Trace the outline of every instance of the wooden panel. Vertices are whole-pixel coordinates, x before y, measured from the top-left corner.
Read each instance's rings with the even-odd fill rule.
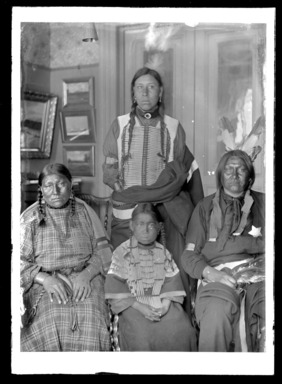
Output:
[[[164,90],[165,96],[164,100],[167,114],[178,119],[181,123],[186,133],[186,142],[192,152],[194,151],[194,35],[193,31],[187,29],[182,26],[176,25],[167,42],[166,47],[161,49],[153,48],[146,50],[146,36],[148,32],[148,24],[125,26],[119,28],[119,61],[120,67],[119,108],[120,114],[129,112],[131,105],[131,98],[130,91],[131,81],[136,71],[147,63],[158,63],[157,69],[161,74],[164,84]],[[158,33],[161,29],[167,27],[158,27]]]
[[[201,31],[197,31],[195,41],[195,150],[194,154],[200,169],[205,195],[209,194],[210,190],[208,186],[215,186],[215,178],[212,169],[208,169],[208,162],[206,159],[209,151],[208,149],[210,144],[208,134],[209,131],[208,126],[208,113],[209,107],[208,88],[209,80],[207,48],[208,47],[207,36],[205,32]]]
[[[222,90],[228,93],[222,85],[223,72],[219,64],[219,48],[223,43],[227,46],[234,44],[236,56],[236,48],[241,61],[240,44],[246,43],[251,57],[250,77],[252,92],[252,124],[263,112],[263,93],[260,74],[261,65],[259,56],[263,56],[265,32],[263,26],[251,28],[230,27],[219,30],[204,30],[181,27],[169,37],[170,41],[165,50],[152,50],[146,53],[145,40],[148,30],[148,24],[120,27],[119,32],[119,42],[120,46],[119,55],[120,74],[119,85],[119,113],[129,112],[131,104],[130,95],[130,86],[132,78],[137,69],[141,68],[154,55],[158,54],[162,61],[166,96],[166,112],[172,116],[180,120],[186,133],[186,142],[198,162],[203,181],[205,195],[215,191],[216,187],[215,178],[215,171],[219,160],[226,147],[218,141],[218,122],[220,115],[220,100],[222,100]],[[257,177],[254,189],[264,191],[264,154],[260,153],[255,162]],[[264,146],[264,139],[262,135],[258,144]],[[230,89],[230,97],[234,96],[234,90]],[[239,67],[235,65],[235,72]]]
[[[113,191],[103,183],[102,163],[104,162],[103,148],[103,144],[108,131],[114,119],[118,115],[117,106],[118,95],[117,86],[117,35],[117,27],[109,23],[99,27],[99,39],[107,44],[100,44],[100,60],[98,81],[98,85],[97,89],[98,93],[97,102],[97,126],[97,144],[96,146],[97,164],[96,170],[97,174],[97,182],[95,182],[95,194],[99,196],[108,196]]]
[[[219,118],[223,116],[236,119],[242,116],[245,120],[245,127],[249,125],[248,129],[250,130],[257,118],[263,114],[262,93],[262,88],[259,68],[261,64],[258,57],[258,48],[261,38],[257,30],[241,30],[243,31],[216,33],[211,34],[201,31],[197,31],[196,38],[195,90],[196,94],[195,103],[195,156],[199,164],[204,186],[205,196],[216,189],[215,172],[219,159],[225,151],[225,145],[219,140]],[[257,174],[254,190],[264,191],[264,156],[262,152],[254,163]],[[245,109],[248,91],[252,96],[249,101],[249,111]],[[261,135],[258,143],[264,148],[264,135]],[[236,135],[239,131],[240,124],[236,122],[237,126]],[[222,64],[223,59],[222,54],[226,62]]]

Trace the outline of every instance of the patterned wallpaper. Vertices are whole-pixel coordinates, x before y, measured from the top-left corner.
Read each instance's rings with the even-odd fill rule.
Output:
[[[82,38],[84,37],[83,33],[88,23],[21,23],[21,44],[23,61],[53,69],[78,66],[83,65],[92,65],[99,62],[99,43],[82,42]]]

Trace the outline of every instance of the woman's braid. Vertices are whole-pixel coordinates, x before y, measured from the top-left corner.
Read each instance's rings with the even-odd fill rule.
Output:
[[[73,189],[72,189],[70,197],[71,207],[71,216],[74,216],[75,214],[76,204],[75,195]]]
[[[45,223],[46,217],[46,213],[44,205],[42,203],[43,196],[42,193],[40,186],[38,186],[38,194],[39,212],[39,226],[44,225]]]

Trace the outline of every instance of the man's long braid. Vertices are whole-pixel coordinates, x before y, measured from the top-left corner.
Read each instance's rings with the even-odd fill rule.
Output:
[[[167,163],[169,154],[170,152],[170,137],[171,136],[167,135],[167,141],[165,146],[165,139],[166,125],[164,121],[164,109],[163,104],[160,100],[159,102],[159,112],[161,119],[161,123],[160,121],[161,127],[161,132],[160,130],[161,138],[161,151],[160,155],[163,159],[165,163]]]
[[[133,133],[133,129],[135,125],[135,109],[136,105],[135,102],[131,105],[130,118],[127,124],[129,124],[128,133],[129,136],[128,141],[128,147],[127,154],[125,154],[125,138],[126,130],[123,129],[122,138],[121,137],[122,145],[121,168],[120,182],[124,185],[124,166],[126,162],[128,162],[129,159],[131,155],[130,154],[130,150],[132,139]]]

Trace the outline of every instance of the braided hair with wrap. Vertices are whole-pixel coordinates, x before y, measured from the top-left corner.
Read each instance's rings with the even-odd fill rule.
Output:
[[[122,151],[121,168],[123,170],[125,164],[130,157],[130,150],[135,122],[137,103],[134,94],[134,88],[136,80],[142,76],[149,75],[155,78],[158,83],[159,87],[163,87],[163,83],[160,74],[155,70],[147,67],[143,67],[136,72],[131,82],[131,97],[132,103],[131,107],[130,116],[128,123],[129,124],[128,131],[129,138],[128,139],[128,149],[126,154],[124,149],[124,147]],[[161,128],[160,132],[161,136],[161,153],[158,155],[163,158],[164,162],[167,162],[170,149],[170,141],[168,136],[167,144],[165,146],[165,137],[166,125],[164,121],[164,111],[165,107],[164,106],[163,97],[160,97],[157,103],[156,110],[157,108],[160,116],[160,124]],[[124,144],[124,136],[122,141]],[[122,174],[121,179],[122,181],[123,179]]]
[[[70,172],[66,166],[62,164],[58,163],[52,163],[46,165],[41,172],[38,178],[38,190],[39,218],[40,216],[39,222],[39,226],[45,225],[46,215],[46,204],[43,204],[43,200],[42,187],[43,180],[46,176],[53,175],[63,176],[67,178],[70,183],[72,182],[72,177]],[[75,199],[74,194],[72,189],[69,200],[64,206],[71,204],[71,218],[75,213]],[[62,208],[64,207],[59,207]]]

